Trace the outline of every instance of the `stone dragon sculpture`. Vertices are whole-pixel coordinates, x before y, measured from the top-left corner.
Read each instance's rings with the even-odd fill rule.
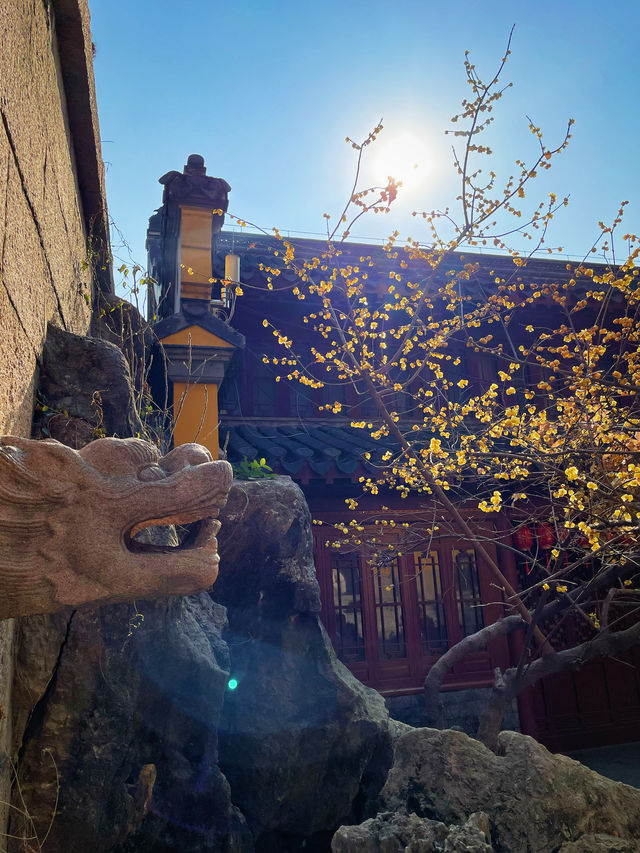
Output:
[[[207,589],[217,578],[218,562],[216,534],[219,529],[218,511],[226,502],[233,474],[228,462],[214,460],[205,448],[196,444],[181,445],[163,457],[154,445],[139,439],[100,438],[77,451],[52,440],[36,441],[6,435],[0,439],[0,618],[55,612],[65,608],[109,603],[174,594],[188,594]],[[144,529],[168,525],[189,525],[180,542],[174,535],[175,546],[144,543],[155,536],[139,535]]]

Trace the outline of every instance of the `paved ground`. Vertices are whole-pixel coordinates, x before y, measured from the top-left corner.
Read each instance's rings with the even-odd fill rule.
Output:
[[[575,759],[601,774],[615,780],[640,788],[640,741],[631,743],[591,749],[584,749],[567,753],[570,757]]]

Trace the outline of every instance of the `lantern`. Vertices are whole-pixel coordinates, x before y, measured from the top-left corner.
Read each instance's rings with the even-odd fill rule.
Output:
[[[530,549],[533,543],[533,535],[531,530],[527,525],[523,525],[514,532],[513,537],[514,542],[517,548],[522,551],[525,551]]]
[[[556,541],[554,531],[550,524],[543,522],[536,525],[535,532],[540,547],[544,550],[548,550],[552,548]]]

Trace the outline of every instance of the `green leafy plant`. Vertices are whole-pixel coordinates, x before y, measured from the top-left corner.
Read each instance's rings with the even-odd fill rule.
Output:
[[[265,457],[258,459],[254,459],[249,461],[246,456],[239,462],[232,465],[235,479],[245,480],[272,479],[278,477],[268,465],[267,466]]]

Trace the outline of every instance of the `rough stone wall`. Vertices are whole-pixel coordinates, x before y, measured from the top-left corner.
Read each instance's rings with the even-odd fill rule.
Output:
[[[11,796],[11,766],[10,762],[12,729],[10,722],[12,713],[11,700],[11,687],[13,679],[14,638],[15,626],[14,620],[7,620],[0,623],[0,839],[4,841],[8,815],[8,806]]]
[[[0,7],[0,434],[30,435],[37,371],[48,321],[83,335],[89,326],[96,279],[86,261],[90,244],[101,254],[97,267],[102,269],[107,250],[106,207],[95,98],[87,0],[2,0]],[[11,734],[8,727],[13,660],[13,621],[0,621],[0,833],[4,824],[4,806],[10,774],[7,749]],[[102,270],[97,277],[108,283],[109,277]]]
[[[0,385],[0,429],[5,433],[29,434],[31,419],[35,372],[48,321],[80,334],[85,332],[89,324],[91,300],[91,269],[85,266],[88,236],[76,168],[76,142],[71,135],[69,113],[56,34],[57,5],[43,0],[28,3],[23,0],[6,0],[0,5],[0,212],[0,361],[3,370]],[[84,2],[78,4],[85,30],[83,44],[76,47],[86,54],[85,75],[91,67],[91,42],[88,29],[88,11]],[[82,141],[96,150],[98,139]]]

